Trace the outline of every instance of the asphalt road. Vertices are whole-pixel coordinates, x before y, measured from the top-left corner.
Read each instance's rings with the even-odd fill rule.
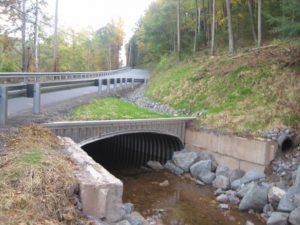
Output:
[[[74,100],[74,98],[79,97],[84,95],[96,93],[98,91],[98,87],[93,86],[91,87],[78,88],[69,90],[53,92],[49,93],[45,93],[41,95],[41,110],[45,106],[53,104],[62,102],[70,99]],[[20,98],[8,99],[8,116],[13,116],[24,113],[24,112],[28,112],[32,111],[33,103],[33,99],[31,98],[22,97]],[[100,78],[148,78],[150,74],[148,71],[139,69],[133,69],[127,71],[121,72],[117,74],[104,76]],[[103,90],[105,91],[105,86],[103,86]]]

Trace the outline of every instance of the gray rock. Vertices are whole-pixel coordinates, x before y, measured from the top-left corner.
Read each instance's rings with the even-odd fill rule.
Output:
[[[250,221],[246,221],[246,224],[244,225],[256,225],[254,223]]]
[[[226,193],[225,192],[223,189],[219,188],[214,192],[214,195],[218,196],[219,195]]]
[[[220,195],[215,199],[219,202],[224,203],[229,201],[228,196],[226,194],[222,194]]]
[[[123,220],[117,223],[115,224],[118,225],[131,225],[127,220]]]
[[[210,160],[204,160],[196,163],[191,166],[190,171],[193,177],[200,179],[202,177],[206,174],[210,172],[211,172],[212,167],[211,169],[212,161]]]
[[[268,200],[271,205],[275,208],[277,208],[279,203],[281,199],[286,193],[285,191],[275,186],[274,186],[270,188],[268,192]]]
[[[241,183],[244,184],[254,181],[258,180],[262,178],[265,178],[265,174],[261,171],[257,170],[251,170],[247,172],[246,173],[241,179]]]
[[[216,171],[216,170],[218,166],[218,164],[214,157],[210,154],[206,152],[200,152],[198,154],[199,156],[199,160],[211,160],[212,164],[211,163],[212,169],[211,167],[212,171],[212,172]]]
[[[288,220],[289,214],[287,213],[277,212],[273,212],[267,222],[267,225],[286,225],[288,224]]]
[[[296,193],[298,194],[295,194],[293,200],[294,200],[294,204],[298,207],[300,206],[300,193]]]
[[[266,204],[263,209],[263,213],[269,218],[274,211],[274,209],[271,204]]]
[[[242,183],[241,184],[241,179],[236,179],[238,180],[234,180],[231,184],[231,189],[236,190],[237,190],[241,187]]]
[[[164,168],[161,164],[160,162],[154,161],[148,161],[146,165],[152,169],[155,170],[163,170]]]
[[[238,169],[233,169],[235,170],[230,170],[229,176],[230,182],[231,183],[238,179],[242,178],[245,174],[245,171]]]
[[[190,166],[192,165],[199,160],[199,156],[198,153],[194,152],[175,152],[173,156],[173,160],[175,164],[176,165],[182,169],[186,172],[189,172]]]
[[[289,212],[293,211],[297,206],[296,206],[294,202],[294,198],[295,194],[299,193],[298,189],[294,186],[292,186],[292,187],[288,189],[287,193],[282,197],[280,201],[277,209],[278,211]]]
[[[213,181],[212,185],[216,188],[221,188],[225,190],[227,190],[230,186],[230,182],[228,177],[224,175],[217,175],[215,180]]]
[[[240,200],[237,196],[237,192],[232,190],[228,190],[227,192],[226,190],[226,194],[230,203],[233,204],[234,204],[236,205],[240,203]]]
[[[145,220],[138,212],[134,212],[129,215],[125,216],[125,220],[127,220],[130,224],[131,225],[143,225],[145,224]]]
[[[240,201],[239,209],[244,211],[245,210],[254,209],[252,210],[262,211],[263,207],[268,203],[267,198],[268,189],[269,187],[268,186],[255,184],[254,186],[249,189],[247,193],[243,198],[241,202]]]
[[[167,162],[164,167],[171,172],[177,175],[181,175],[185,172],[180,168],[178,167],[170,160],[168,161]]]
[[[167,180],[166,180],[162,182],[158,185],[162,187],[166,187],[170,185],[169,181]]]
[[[126,215],[127,214],[131,214],[134,210],[134,204],[130,203],[124,203],[122,207],[124,210]]]
[[[295,181],[293,186],[295,186],[299,191],[300,193],[300,166],[299,166],[296,172],[296,174]]]
[[[298,207],[292,211],[289,216],[289,222],[293,225],[300,225],[300,207]]]
[[[252,182],[245,185],[242,185],[242,186],[237,193],[237,195],[241,198],[242,198],[246,195],[250,188],[251,188],[256,185],[254,184],[256,183]]]
[[[219,177],[217,176],[221,175],[229,177],[230,171],[231,170],[227,167],[220,165],[219,164],[216,170],[216,176]]]
[[[211,172],[209,172],[204,175],[199,178],[205,183],[208,184],[212,184],[212,183],[215,179],[216,178],[215,173]]]

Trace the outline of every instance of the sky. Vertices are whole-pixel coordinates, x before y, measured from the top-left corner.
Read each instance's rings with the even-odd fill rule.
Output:
[[[71,27],[77,30],[84,29],[88,28],[94,30],[98,29],[104,26],[113,19],[123,18],[124,22],[125,40],[126,42],[132,36],[135,25],[138,20],[143,14],[153,0],[59,0],[59,26],[65,27]],[[49,0],[49,9],[52,10],[52,14],[54,15],[55,4],[55,0]]]

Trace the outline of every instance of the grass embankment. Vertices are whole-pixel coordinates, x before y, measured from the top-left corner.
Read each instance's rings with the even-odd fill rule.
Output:
[[[149,87],[146,94],[149,98],[169,105],[177,109],[187,109],[193,112],[202,111],[206,111],[206,115],[198,119],[202,125],[229,131],[255,134],[259,132],[271,129],[277,127],[279,128],[288,126],[296,128],[300,128],[300,57],[298,48],[289,46],[289,50],[282,47],[277,46],[244,53],[236,57],[204,57],[192,60],[193,62],[184,63],[176,66],[168,66],[164,63],[159,65],[149,83]]]
[[[92,100],[89,104],[81,106],[73,110],[71,120],[103,120],[126,119],[135,119],[156,118],[167,118],[172,117],[172,115],[166,114],[162,114],[151,111],[137,106],[131,103],[115,98],[110,97],[108,98],[96,100]]]
[[[75,166],[58,151],[59,147],[59,140],[48,130],[32,124],[31,126],[22,128],[12,136],[8,137],[5,149],[5,156],[0,156],[0,197],[1,201],[0,208],[0,224],[12,225],[19,224],[74,224],[84,219],[81,212],[75,209],[74,202],[74,196],[67,196],[66,191],[69,186],[75,183],[72,174]]]

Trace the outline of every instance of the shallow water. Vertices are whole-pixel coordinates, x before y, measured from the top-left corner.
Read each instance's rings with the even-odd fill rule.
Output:
[[[234,206],[230,206],[230,210],[223,210],[218,207],[218,203],[215,201],[214,190],[211,186],[198,186],[192,181],[186,178],[182,178],[174,175],[166,171],[161,171],[157,172],[153,171],[146,171],[139,169],[125,169],[113,172],[112,172],[115,176],[122,180],[124,184],[123,202],[132,202],[135,206],[135,210],[141,213],[146,218],[151,218],[160,221],[164,224],[169,225],[244,225],[248,219],[256,225],[261,225],[266,224],[255,214],[251,214],[239,212]],[[169,181],[170,185],[162,188],[159,184],[165,180]],[[156,221],[156,224],[162,224]]]

